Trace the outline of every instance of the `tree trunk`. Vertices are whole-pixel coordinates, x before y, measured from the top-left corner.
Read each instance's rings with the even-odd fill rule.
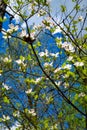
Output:
[[[5,0],[0,0],[0,17],[2,20],[5,14],[6,6],[7,6],[5,2],[3,1]],[[1,33],[2,25],[3,24],[2,21],[0,21],[0,31]]]

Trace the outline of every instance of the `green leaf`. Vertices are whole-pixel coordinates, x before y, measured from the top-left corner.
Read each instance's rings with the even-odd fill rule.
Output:
[[[79,22],[77,20],[73,20],[73,24],[77,24]]]
[[[83,38],[84,36],[84,39],[87,39],[87,34],[84,34]]]
[[[0,122],[2,122],[2,118],[0,118]]]
[[[61,6],[61,11],[64,12],[66,11],[66,6],[62,5]]]
[[[64,115],[63,114],[61,111],[58,115],[58,118],[60,118]]]
[[[23,4],[23,2],[19,0],[16,0],[18,5],[21,6],[19,5]]]
[[[85,31],[87,31],[87,27],[85,27]]]
[[[9,100],[6,96],[3,98],[4,102],[9,104],[11,102]]]
[[[38,99],[38,95],[36,95],[34,97],[36,101]]]
[[[4,3],[9,4],[9,1],[8,0],[4,0]]]
[[[20,58],[23,62],[25,59],[25,57],[21,55]]]
[[[80,10],[80,5],[78,3],[75,7],[76,11]]]
[[[3,20],[1,16],[0,18],[0,22],[3,22]]]
[[[76,0],[72,0],[72,2],[76,2]]]
[[[41,47],[41,42],[39,40],[37,43],[38,48],[40,45]]]
[[[30,60],[28,61],[32,60],[30,53],[27,57],[27,60]]]

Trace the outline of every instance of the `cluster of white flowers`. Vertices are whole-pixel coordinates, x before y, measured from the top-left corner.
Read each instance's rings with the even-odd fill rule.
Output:
[[[46,62],[45,64],[44,62],[44,67],[52,67],[53,66],[53,62],[50,63]]]
[[[73,64],[77,67],[80,66],[84,66],[84,63],[82,62],[76,62]]]
[[[4,39],[11,38],[11,36],[8,31],[7,29],[7,32],[4,28],[2,32],[2,33],[4,36],[3,37]]]
[[[59,52],[55,53],[49,53],[47,49],[46,48],[44,52],[41,52],[39,53],[40,57],[46,56],[46,57],[50,56],[58,58],[57,57],[59,56]]]
[[[18,25],[14,26],[15,25],[11,23],[10,25],[9,23],[9,28],[11,28],[7,30],[12,33],[13,31],[17,31],[19,29]]]
[[[32,89],[27,89],[29,90],[25,91],[26,94],[30,94],[32,91]]]
[[[84,97],[85,95],[86,94],[82,92],[77,96],[80,97]]]
[[[84,20],[82,16],[79,16],[78,19],[79,21],[83,22]]]
[[[6,30],[4,29],[3,28],[2,32],[4,36],[3,37],[4,39],[11,38],[11,34],[19,29],[18,25],[14,26],[15,25],[11,23],[10,25],[9,23],[9,29]]]
[[[56,68],[54,71],[54,73],[58,73],[60,70],[65,69],[69,69],[69,71],[72,67],[72,65],[68,64],[64,65],[66,66]]]
[[[35,110],[34,109],[30,109],[29,111],[28,109],[29,114],[33,115],[31,116],[36,116]]]
[[[24,62],[25,58],[23,56],[22,59],[19,59],[15,61],[17,64],[21,65],[22,64],[25,68],[26,64]]]
[[[1,120],[6,121],[10,120],[10,117],[5,115],[3,115],[3,119]]]
[[[3,83],[2,82],[3,87],[7,90],[11,89],[10,88],[9,86]]]
[[[72,61],[73,60],[73,56],[69,56],[67,60],[70,61]]]
[[[61,44],[62,48],[63,48],[67,51],[69,51],[73,53],[74,51],[75,53],[75,50],[72,44],[70,43],[65,42]]]
[[[12,59],[9,57],[5,57],[3,60],[3,62],[10,62],[8,63],[12,62]]]
[[[26,38],[29,37],[28,32],[27,34],[26,30],[23,29],[21,32],[20,36],[21,38],[26,37]],[[35,39],[35,31],[34,31],[30,33],[30,35],[31,39]]]

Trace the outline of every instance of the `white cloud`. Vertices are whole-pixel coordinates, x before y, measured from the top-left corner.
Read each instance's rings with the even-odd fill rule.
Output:
[[[23,22],[21,26],[24,30],[26,27],[26,26],[25,22],[24,23]]]

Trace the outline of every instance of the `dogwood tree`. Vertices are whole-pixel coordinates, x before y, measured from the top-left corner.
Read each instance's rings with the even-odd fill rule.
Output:
[[[1,35],[2,39],[1,42],[5,47],[4,52],[0,54],[0,114],[0,120],[2,129],[6,129],[25,130],[61,130],[78,130],[87,129],[87,8],[86,4],[84,0],[69,0],[70,8],[66,5],[69,5],[63,0],[59,1],[58,7],[55,13],[52,12],[51,5],[51,1],[47,0],[14,0],[16,1],[9,0],[3,0],[5,4],[6,19],[3,12],[3,16],[1,16],[0,21],[3,26],[3,28],[1,24]],[[6,27],[4,26],[4,22],[8,26]]]

